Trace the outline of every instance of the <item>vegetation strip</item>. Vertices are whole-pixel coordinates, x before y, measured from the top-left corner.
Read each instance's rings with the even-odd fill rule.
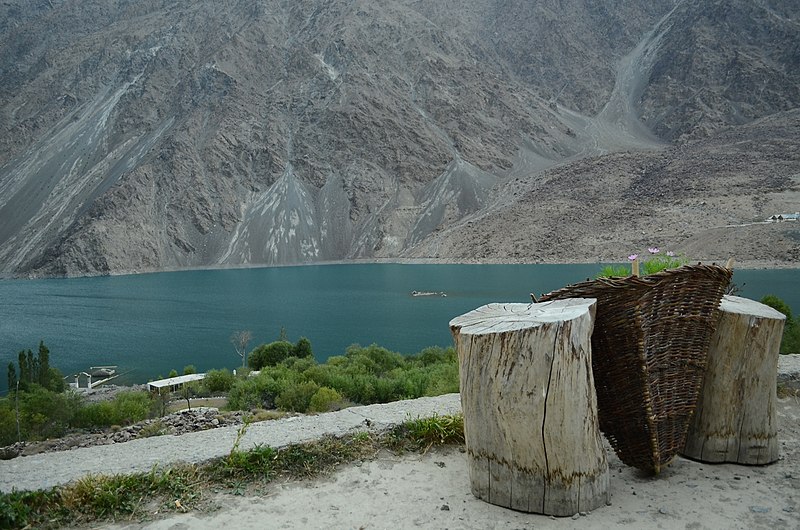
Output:
[[[410,420],[380,434],[364,431],[341,437],[325,437],[315,442],[293,445],[278,449],[261,445],[244,452],[237,448],[249,425],[247,421],[241,428],[229,455],[204,464],[154,467],[150,472],[126,475],[91,475],[67,485],[46,490],[0,494],[0,528],[57,528],[66,524],[85,523],[102,520],[142,520],[161,510],[185,512],[200,507],[204,492],[211,490],[239,495],[278,479],[291,480],[304,479],[331,472],[339,465],[375,457],[382,448],[397,453],[429,450],[432,446],[462,444],[464,440],[462,415],[448,415]]]

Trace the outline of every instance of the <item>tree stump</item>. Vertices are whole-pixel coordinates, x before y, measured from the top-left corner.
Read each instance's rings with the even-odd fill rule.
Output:
[[[461,395],[471,488],[475,496],[490,503],[520,511],[562,516],[568,516],[604,505],[608,498],[608,465],[598,428],[597,405],[592,372],[590,339],[594,323],[596,299],[567,299],[537,304],[489,304],[452,320],[450,324],[459,356]]]
[[[720,304],[721,318],[710,344],[704,382],[687,438],[683,455],[697,460],[713,463],[725,462],[745,464],[768,464],[778,459],[776,411],[777,364],[785,317],[782,313],[755,301],[733,296],[725,296]]]

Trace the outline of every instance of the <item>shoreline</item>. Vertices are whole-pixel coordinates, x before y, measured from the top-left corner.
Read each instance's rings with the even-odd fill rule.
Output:
[[[350,265],[386,264],[409,265],[569,265],[592,265],[625,264],[625,261],[606,261],[573,259],[557,260],[537,260],[533,261],[513,258],[485,259],[423,258],[365,258],[283,264],[245,264],[181,266],[142,270],[132,269],[125,269],[105,274],[92,274],[59,276],[55,275],[0,275],[0,281],[11,280],[73,279],[82,278],[134,276],[150,274],[199,271],[241,270],[298,267]],[[734,262],[734,270],[800,270],[800,262],[775,260],[744,260]],[[718,263],[714,260],[698,260],[698,263]]]

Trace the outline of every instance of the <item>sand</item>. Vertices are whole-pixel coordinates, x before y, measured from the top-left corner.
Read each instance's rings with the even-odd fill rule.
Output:
[[[175,530],[184,529],[329,528],[384,529],[412,528],[431,529],[514,529],[518,528],[591,529],[621,528],[706,529],[800,529],[800,398],[782,398],[778,403],[780,460],[768,466],[713,465],[696,462],[679,457],[658,476],[652,477],[622,464],[609,448],[611,504],[582,515],[562,518],[522,513],[488,504],[474,497],[470,492],[466,456],[461,448],[434,449],[424,455],[414,454],[399,456],[386,452],[372,460],[346,466],[329,477],[310,481],[270,485],[262,494],[244,497],[224,493],[210,494],[212,501],[208,513],[169,514],[165,518],[144,523],[123,523],[101,526],[107,528]]]

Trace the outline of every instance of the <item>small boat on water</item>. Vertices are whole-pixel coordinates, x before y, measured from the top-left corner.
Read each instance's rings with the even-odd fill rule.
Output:
[[[428,291],[418,291],[415,290],[411,291],[411,296],[415,297],[424,296],[438,296],[445,297],[448,295],[443,291],[438,292]]]
[[[89,367],[89,374],[94,378],[106,378],[114,376],[117,374],[117,366],[105,366]]]

